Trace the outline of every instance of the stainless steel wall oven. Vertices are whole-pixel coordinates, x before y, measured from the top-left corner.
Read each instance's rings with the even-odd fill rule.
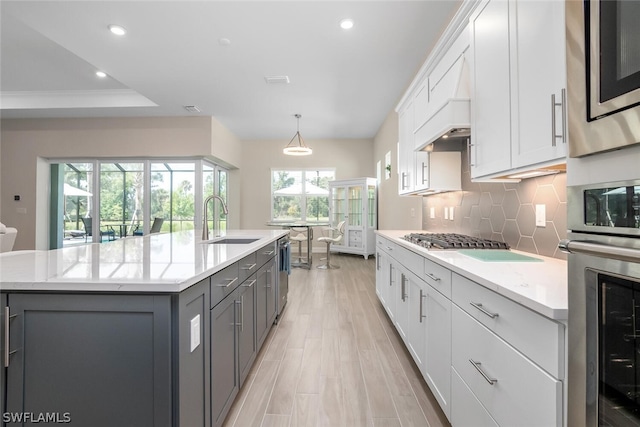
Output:
[[[568,239],[561,242],[560,247],[569,253],[568,386],[568,425],[573,426],[640,426],[640,179],[637,180],[575,186],[569,187],[567,193],[569,230]]]

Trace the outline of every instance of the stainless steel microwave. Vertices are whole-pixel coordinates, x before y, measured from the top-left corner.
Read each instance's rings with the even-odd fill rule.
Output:
[[[566,1],[567,71],[570,157],[577,157],[620,148],[640,142],[640,24],[640,1],[617,0]]]

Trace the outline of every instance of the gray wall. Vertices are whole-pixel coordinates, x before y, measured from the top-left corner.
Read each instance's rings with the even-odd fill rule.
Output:
[[[566,174],[562,173],[523,180],[519,183],[471,183],[466,150],[462,154],[462,191],[424,197],[422,201],[422,229],[432,232],[451,232],[465,234],[507,242],[512,248],[536,254],[564,259],[567,257],[557,249],[558,242],[567,236]],[[546,227],[536,227],[535,222],[535,204],[546,204]],[[444,219],[444,207],[454,207],[454,221]],[[436,219],[430,219],[430,208],[435,207]]]

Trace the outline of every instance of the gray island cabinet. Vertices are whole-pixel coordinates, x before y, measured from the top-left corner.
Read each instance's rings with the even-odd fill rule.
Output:
[[[26,286],[3,286],[0,301],[2,308],[2,411],[1,426],[28,425],[35,420],[68,420],[71,426],[187,426],[221,426],[255,359],[256,355],[275,319],[275,282],[277,275],[276,240],[268,239],[258,245],[247,247],[247,255],[226,257],[234,262],[176,292],[112,292],[105,290],[94,292],[66,290],[33,290]]]

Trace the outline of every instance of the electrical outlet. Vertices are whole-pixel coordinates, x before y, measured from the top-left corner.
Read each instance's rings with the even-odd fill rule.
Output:
[[[449,218],[452,222],[454,219],[454,206],[451,206],[449,209]]]
[[[200,344],[200,316],[198,313],[190,322],[190,351],[193,352]]]
[[[535,207],[535,220],[536,226],[541,227],[545,227],[546,225],[546,205],[542,204],[536,204]]]
[[[430,219],[435,219],[435,209],[434,207],[430,207]]]

